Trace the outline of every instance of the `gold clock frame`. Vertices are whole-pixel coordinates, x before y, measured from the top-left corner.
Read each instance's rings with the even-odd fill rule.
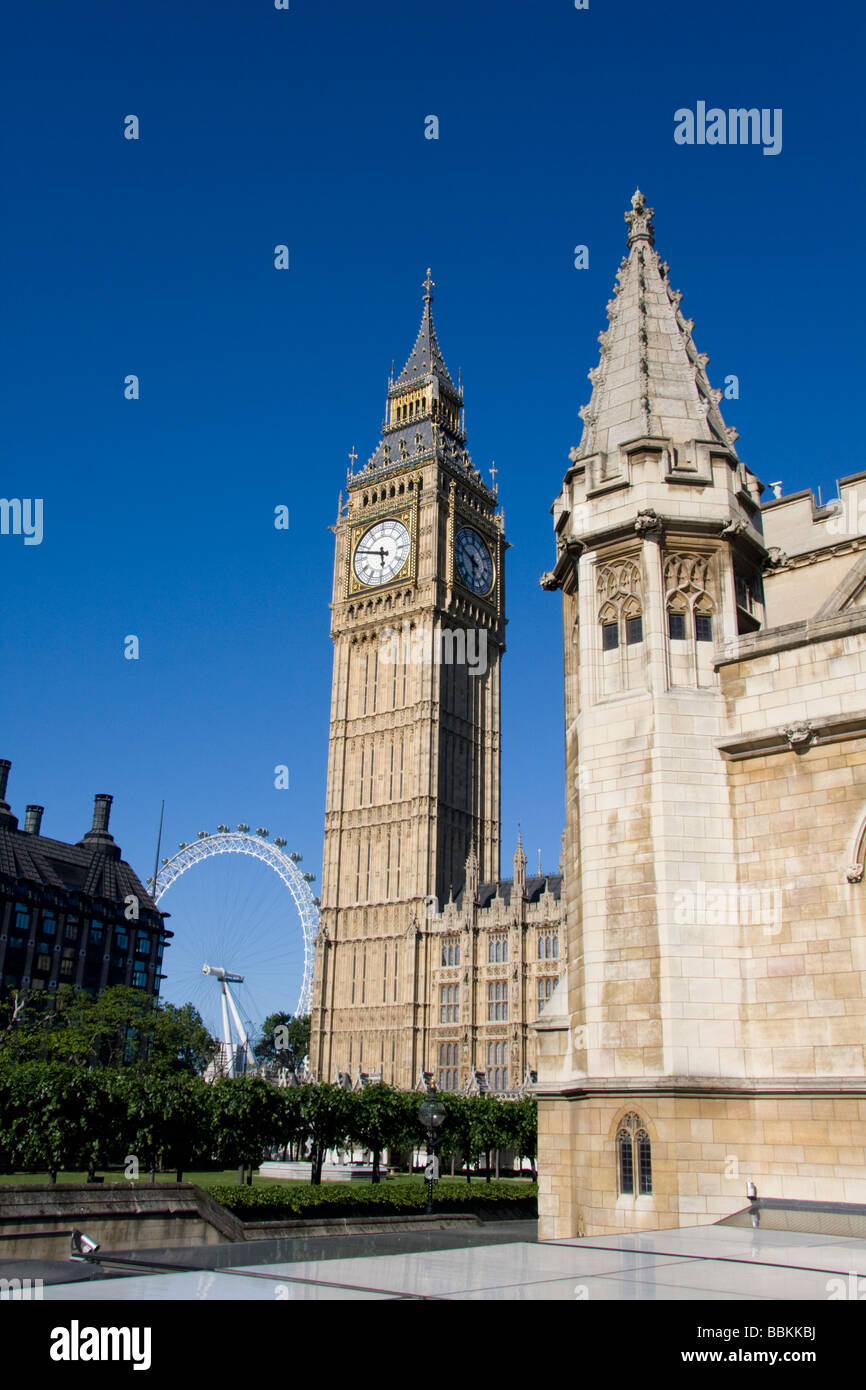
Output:
[[[475,516],[468,516],[461,509],[455,509],[451,542],[450,568],[452,573],[452,581],[475,600],[483,602],[495,607],[494,597],[497,592],[498,574],[499,538],[493,527],[489,530],[484,524],[478,525],[479,518]],[[469,529],[479,535],[486,545],[491,562],[492,574],[491,583],[487,591],[480,593],[468,586],[461,577],[456,561],[456,540],[458,532],[463,529]]]
[[[397,510],[387,507],[378,512],[370,512],[351,526],[346,561],[346,598],[361,593],[370,595],[385,592],[396,586],[415,582],[417,563],[417,544],[416,505],[411,505]],[[407,560],[397,575],[380,585],[365,584],[357,578],[354,567],[355,551],[362,538],[376,525],[387,520],[399,521],[406,527],[410,538],[410,548]]]

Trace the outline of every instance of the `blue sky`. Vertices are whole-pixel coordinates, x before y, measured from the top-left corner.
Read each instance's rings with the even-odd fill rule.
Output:
[[[391,361],[402,367],[419,324],[424,269],[433,266],[439,339],[452,374],[462,368],[470,453],[484,471],[495,458],[509,536],[508,649],[503,670],[503,873],[521,820],[529,859],[555,869],[563,820],[560,600],[537,587],[553,556],[549,510],[580,427],[615,271],[626,246],[623,213],[637,183],[654,207],[657,239],[716,386],[736,373],[741,399],[723,404],[742,456],[764,480],[833,492],[836,478],[860,469],[862,277],[856,271],[863,225],[860,9],[738,0],[709,10],[681,0],[526,4],[444,0],[437,6],[292,0],[288,13],[265,1],[69,5],[51,0],[6,15],[0,119],[4,171],[3,496],[45,499],[43,544],[2,535],[2,755],[12,758],[11,802],[45,804],[44,832],[75,840],[88,827],[94,792],[114,793],[113,832],[140,875],[151,872],[160,799],[166,798],[166,845],[242,819],[283,835],[320,872],[331,658],[328,630],[333,521],[351,447],[365,460],[376,445]],[[697,104],[783,109],[783,151],[674,144],[674,111]],[[141,400],[123,400],[126,374],[140,376]],[[291,270],[274,270],[273,247],[290,246]],[[273,530],[273,508],[290,506],[290,531]],[[123,638],[139,635],[141,659],[124,661]],[[290,766],[290,790],[274,790],[273,767]],[[123,118],[138,115],[141,139],[123,139]],[[574,245],[589,246],[589,270],[573,268]],[[439,116],[439,140],[423,138],[427,115]]]

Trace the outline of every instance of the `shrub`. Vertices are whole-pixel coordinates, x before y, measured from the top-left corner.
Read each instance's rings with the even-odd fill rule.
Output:
[[[304,1185],[289,1187],[283,1184],[242,1188],[215,1186],[208,1189],[209,1195],[240,1219],[249,1222],[278,1221],[304,1218],[423,1213],[426,1205],[426,1184],[327,1184],[314,1188]],[[529,1216],[535,1215],[537,1204],[537,1184],[521,1184],[518,1196],[510,1183],[493,1181],[489,1184],[470,1186],[460,1183],[434,1185],[434,1208],[441,1214],[493,1203],[505,1203]]]

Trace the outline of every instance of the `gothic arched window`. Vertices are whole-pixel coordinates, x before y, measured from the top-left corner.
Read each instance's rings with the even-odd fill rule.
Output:
[[[626,645],[630,646],[643,641],[642,613],[640,604],[636,598],[630,598],[623,606],[623,616],[625,631]]]
[[[708,581],[708,561],[706,557],[691,555],[672,555],[666,560],[664,577],[669,636],[673,640],[686,640],[694,635],[695,641],[711,641],[714,605],[707,591]]]
[[[596,581],[596,592],[599,603],[597,619],[601,630],[601,689],[603,694],[610,695],[638,686],[642,680],[643,656],[639,648],[644,639],[643,622],[642,579],[640,567],[636,560],[626,559],[600,567]]]
[[[673,685],[689,685],[708,686],[715,683],[711,646],[715,636],[713,619],[716,609],[709,590],[711,581],[709,556],[674,554],[667,557],[664,568],[664,584],[669,646],[670,676]]]
[[[619,1194],[623,1196],[652,1195],[652,1178],[651,1145],[647,1130],[638,1114],[631,1112],[625,1116],[618,1130],[616,1138],[619,1184]]]

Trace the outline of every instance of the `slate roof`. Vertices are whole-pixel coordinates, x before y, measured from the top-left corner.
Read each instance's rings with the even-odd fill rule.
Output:
[[[160,911],[131,866],[120,857],[121,852],[109,835],[89,843],[83,841],[75,845],[17,829],[13,817],[5,817],[7,824],[0,824],[0,876],[28,885],[53,889],[61,893],[76,892],[117,902],[130,895],[137,897],[142,908],[154,912]]]
[[[436,376],[440,383],[454,398],[459,398],[459,393],[448,371],[437,339],[431,305],[432,296],[425,296],[425,306],[415,344],[401,373],[388,392],[392,395],[400,394],[408,387],[419,383],[431,375]]]
[[[556,900],[560,900],[562,891],[562,874],[526,877],[525,901],[537,904],[546,889]],[[487,908],[497,895],[497,888],[501,898],[510,906],[513,887],[513,879],[481,884],[478,893],[478,901],[481,908]],[[456,899],[457,907],[462,907],[463,893],[462,888]]]

